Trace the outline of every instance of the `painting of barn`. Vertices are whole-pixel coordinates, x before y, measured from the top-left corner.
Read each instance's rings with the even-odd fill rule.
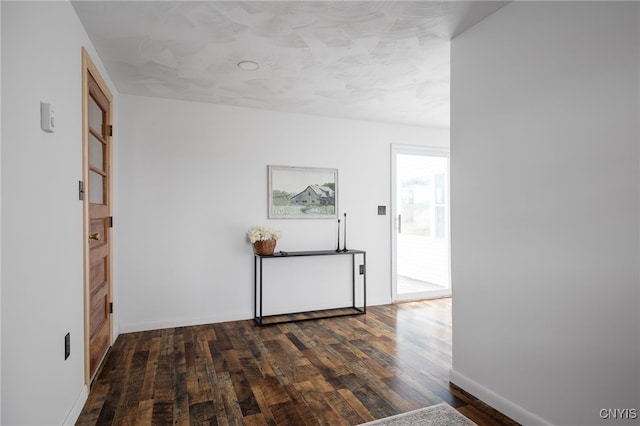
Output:
[[[306,189],[290,198],[290,205],[299,205],[303,204],[310,205],[333,205],[335,200],[334,196],[334,192],[329,186],[309,185]]]
[[[269,218],[337,218],[337,190],[338,176],[337,169],[330,169],[310,167],[268,166],[269,184]]]

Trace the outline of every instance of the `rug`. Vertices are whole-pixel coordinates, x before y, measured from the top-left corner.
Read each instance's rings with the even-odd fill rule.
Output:
[[[426,425],[433,426],[477,426],[475,423],[463,415],[446,403],[441,403],[436,405],[400,414],[366,423],[362,425],[403,426]]]

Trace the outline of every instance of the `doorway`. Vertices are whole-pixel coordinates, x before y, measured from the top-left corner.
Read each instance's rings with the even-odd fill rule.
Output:
[[[84,216],[84,292],[85,326],[85,382],[90,385],[111,346],[113,330],[112,319],[112,290],[111,286],[112,256],[111,175],[112,95],[107,86],[85,49],[83,47],[82,52],[83,102],[83,182],[81,188]]]
[[[450,271],[449,180],[449,149],[392,145],[392,300],[399,301],[451,296]]]

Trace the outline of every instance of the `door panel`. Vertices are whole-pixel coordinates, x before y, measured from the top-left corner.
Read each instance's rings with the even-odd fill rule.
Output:
[[[93,335],[104,326],[108,318],[108,291],[107,286],[101,285],[105,282],[95,286],[95,290],[91,293],[91,311],[90,326],[91,334]]]
[[[94,292],[99,285],[106,281],[107,276],[106,271],[106,266],[107,266],[105,261],[101,262],[97,262],[91,266],[90,271],[90,292]]]
[[[92,331],[93,336],[90,342],[90,363],[92,370],[92,377],[94,376],[104,357],[110,347],[110,328],[108,322],[106,322],[96,331]]]
[[[87,384],[93,379],[110,347],[112,338],[111,299],[111,201],[111,138],[110,134],[111,116],[111,94],[85,51],[83,49],[83,74],[84,88],[83,92],[84,154],[83,166],[86,194],[84,199],[85,213],[84,221],[85,239],[85,373]]]

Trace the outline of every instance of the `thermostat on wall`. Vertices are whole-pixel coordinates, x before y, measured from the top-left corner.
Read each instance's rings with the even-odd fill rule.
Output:
[[[40,102],[41,122],[41,126],[42,130],[49,133],[53,133],[55,131],[54,116],[54,111],[49,103]]]

